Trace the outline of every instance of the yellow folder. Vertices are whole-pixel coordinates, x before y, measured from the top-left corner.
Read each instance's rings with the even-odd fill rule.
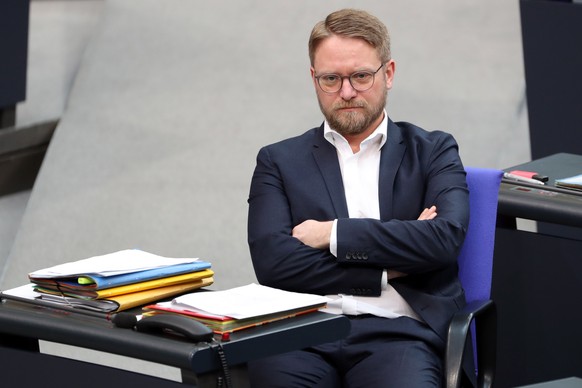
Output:
[[[178,275],[157,279],[106,289],[89,292],[96,299],[103,299],[125,294],[168,286],[189,283],[194,281],[213,277],[214,273],[211,269],[205,269],[205,270]]]
[[[204,287],[211,285],[213,282],[213,277],[201,279],[187,283],[179,284],[157,288],[119,295],[105,299],[111,301],[112,301],[118,304],[117,311],[120,311],[157,301]]]

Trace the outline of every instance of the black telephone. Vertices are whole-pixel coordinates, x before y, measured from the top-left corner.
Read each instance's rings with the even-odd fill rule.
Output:
[[[149,333],[159,333],[167,331],[178,333],[195,342],[207,342],[213,340],[213,331],[202,323],[188,317],[177,315],[156,315],[143,318],[136,323],[135,327],[137,331]]]

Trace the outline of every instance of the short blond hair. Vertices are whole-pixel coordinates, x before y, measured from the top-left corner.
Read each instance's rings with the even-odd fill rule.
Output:
[[[351,9],[342,9],[328,15],[325,20],[318,22],[314,27],[311,33],[308,45],[310,62],[313,67],[315,52],[320,43],[327,38],[333,35],[362,39],[376,49],[382,63],[386,63],[391,59],[390,44],[390,37],[386,26],[376,17],[363,10]]]

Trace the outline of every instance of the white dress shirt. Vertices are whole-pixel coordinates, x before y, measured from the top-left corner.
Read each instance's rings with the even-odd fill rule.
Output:
[[[326,121],[324,125],[324,137],[336,148],[342,175],[345,194],[350,218],[367,218],[380,219],[378,188],[381,149],[387,138],[387,115],[384,111],[384,119],[375,131],[361,143],[359,152],[354,154],[348,142],[342,135],[332,129]],[[384,269],[382,279],[382,289],[380,297],[369,297],[346,295],[328,295],[331,300],[324,311],[331,313],[352,315],[369,314],[387,318],[395,318],[401,316],[407,316],[421,320],[404,299],[388,282],[387,271]],[[337,257],[337,220],[334,220],[330,240],[330,252]]]

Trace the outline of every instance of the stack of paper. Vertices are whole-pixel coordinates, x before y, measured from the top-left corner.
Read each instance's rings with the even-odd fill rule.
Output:
[[[316,311],[325,306],[330,299],[318,295],[290,292],[255,284],[248,285],[223,291],[185,294],[174,299],[170,302],[162,302],[144,307],[144,315],[167,314],[179,314],[193,318],[209,326],[215,333],[222,334],[256,326],[291,317]]]
[[[577,190],[581,190],[582,192],[582,174],[574,176],[560,179],[557,179],[555,182],[556,186],[559,187]]]
[[[68,263],[32,272],[28,276],[40,299],[69,306],[103,312],[111,312],[124,310],[174,296],[213,284],[213,273],[210,263],[196,258],[168,258],[137,250],[124,250],[113,253]]]

